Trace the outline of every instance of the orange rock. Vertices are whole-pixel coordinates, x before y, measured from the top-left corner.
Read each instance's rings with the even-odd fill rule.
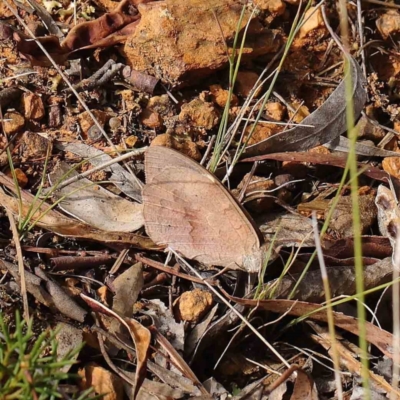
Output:
[[[38,120],[42,119],[45,115],[45,111],[43,103],[42,98],[36,94],[32,93],[23,93],[23,104],[24,114],[26,119]]]
[[[158,96],[154,96],[150,98],[146,107],[146,108],[156,112],[162,116],[163,117],[174,115],[174,107],[168,95],[164,95]]]
[[[32,132],[25,132],[23,135],[21,140],[20,153],[23,159],[43,158],[47,156],[48,152],[48,148],[52,146],[52,142],[40,135],[36,133]],[[51,153],[51,147],[50,149],[50,155]]]
[[[156,129],[162,127],[163,125],[163,121],[162,117],[158,113],[147,108],[142,111],[142,112],[139,117],[140,122],[147,127],[152,129]]]
[[[273,124],[259,124],[261,123],[257,124],[250,138],[247,143],[249,146],[260,142],[266,139],[279,132],[281,128],[281,127],[278,126]],[[247,140],[254,126],[254,124],[247,126],[244,138],[244,140]]]
[[[17,168],[13,171],[15,171],[16,178],[20,187],[23,188],[27,185],[28,181],[28,179],[26,175],[20,168]],[[7,173],[7,177],[8,175],[11,179],[12,178],[12,174],[10,170]]]
[[[184,292],[181,296],[178,301],[178,305],[179,315],[182,320],[190,322],[198,322],[208,311],[212,307],[213,303],[213,299],[211,293],[206,291],[203,291],[199,289],[196,289],[192,291]]]
[[[383,159],[382,164],[383,169],[388,173],[397,178],[400,179],[400,157],[387,157]]]
[[[261,10],[263,10],[267,11],[272,14],[273,14],[274,17],[277,16],[283,15],[286,9],[286,4],[281,0],[254,0],[254,4]]]
[[[134,147],[138,140],[138,137],[134,135],[130,135],[132,136],[127,137],[125,140],[126,145],[131,148]]]
[[[224,108],[228,100],[229,96],[229,91],[222,88],[221,86],[216,84],[217,85],[211,85],[210,88],[211,97],[212,101],[222,108]],[[238,98],[233,92],[231,98],[230,102],[230,106],[235,106],[239,104]]]
[[[387,39],[388,37],[392,36],[400,31],[400,14],[398,10],[389,10],[384,14],[379,17],[376,21],[376,25],[383,39]]]
[[[318,154],[330,154],[330,150],[327,148],[323,146],[318,146],[313,148],[312,148],[308,150],[309,153]]]
[[[267,116],[276,121],[282,121],[285,115],[286,111],[286,107],[280,103],[278,102],[270,102],[265,105],[265,111],[267,115]]]
[[[192,125],[200,128],[211,129],[217,125],[219,121],[220,113],[215,107],[213,103],[207,102],[197,98],[186,104],[182,105],[180,114],[179,115],[179,120],[186,121]]]
[[[138,7],[141,18],[134,32],[125,42],[124,55],[129,66],[136,70],[160,77],[175,87],[193,85],[203,78],[228,65],[228,57],[225,47],[225,43],[230,43],[237,31],[242,32],[248,22],[249,27],[244,48],[247,59],[253,59],[263,54],[275,52],[282,44],[282,35],[264,27],[250,9],[244,9],[244,16],[240,18],[242,7],[234,0],[218,0],[218,5],[211,13],[209,7],[204,7],[204,0],[187,0],[183,2],[178,0],[173,0],[166,2],[139,3]]]
[[[310,34],[312,34],[317,30],[321,31],[324,35],[327,31],[327,29],[324,22],[321,10],[321,8],[316,9],[316,7],[311,7],[307,11],[305,15],[305,21],[304,25],[300,28],[299,35],[300,38],[303,38]]]
[[[84,138],[87,139],[89,129],[94,125],[95,125],[92,119],[89,114],[85,111],[77,116],[77,119],[82,131],[83,135]],[[92,113],[98,121],[103,128],[105,124],[108,118],[108,115],[105,111],[97,110],[93,109],[95,110],[91,110]]]
[[[4,130],[7,135],[9,135],[15,133],[19,131],[24,127],[25,121],[24,117],[22,115],[15,111],[11,111],[4,114]]]
[[[198,161],[202,160],[201,159],[201,154],[196,144],[188,138],[176,138],[170,134],[167,133],[156,136],[151,143],[151,146],[163,146],[177,150]]]
[[[298,102],[294,102],[293,101],[292,106],[295,110],[295,112],[294,112],[289,109],[288,112],[289,116],[293,122],[297,123],[301,123],[310,113],[307,107],[308,106],[302,105],[299,107],[300,104],[296,103]]]
[[[80,378],[79,384],[82,389],[93,389],[96,394],[103,394],[102,398],[105,400],[122,400],[124,396],[123,384],[122,380],[118,375],[114,374],[108,370],[93,363],[87,363],[84,368],[77,371]]]
[[[244,97],[250,96],[249,95],[254,87],[254,86],[257,81],[259,76],[255,72],[249,71],[239,71],[237,75],[237,78],[235,84],[235,91],[240,95]],[[254,98],[258,96],[261,90],[261,88],[256,91]]]
[[[6,2],[0,2],[0,19],[5,19],[9,18],[13,16],[13,14],[6,4],[4,3]]]

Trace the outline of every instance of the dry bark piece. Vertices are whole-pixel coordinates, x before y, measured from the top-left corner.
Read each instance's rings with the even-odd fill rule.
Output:
[[[156,89],[159,82],[159,79],[147,74],[134,70],[130,66],[125,66],[122,72],[123,77],[136,89],[141,92],[145,92],[151,94],[153,94]]]
[[[303,125],[310,125],[310,127],[300,125],[271,137],[257,144],[247,147],[244,156],[255,156],[267,153],[272,153],[278,151],[303,151],[311,148],[331,141],[335,139],[346,130],[346,120],[345,81],[343,80],[324,104],[302,121]],[[360,67],[352,57],[348,56],[353,86],[352,91],[352,96],[354,100],[354,107],[355,117],[358,117],[362,110],[366,101],[365,80]]]
[[[32,65],[45,66],[50,66],[51,64],[47,57],[43,53],[37,43],[40,42],[55,61],[59,64],[64,64],[68,58],[76,58],[83,57],[86,51],[99,47],[108,47],[114,44],[125,41],[127,37],[133,34],[140,16],[137,11],[136,5],[139,1],[144,2],[149,0],[124,0],[111,12],[105,14],[95,20],[78,24],[70,31],[65,39],[61,44],[57,36],[52,36],[36,37],[34,41],[28,36],[21,32],[14,31],[13,37],[17,42],[17,49],[30,61]]]
[[[145,155],[145,169],[147,182],[143,189],[144,216],[146,232],[156,243],[167,245],[184,256],[204,263],[229,267],[233,269],[242,268],[250,272],[257,272],[261,265],[262,252],[259,233],[253,225],[250,218],[221,183],[204,168],[189,158],[174,150],[159,146],[149,147]]]
[[[213,304],[213,299],[211,293],[209,292],[198,289],[194,289],[193,291],[184,292],[177,300],[177,302],[173,305],[177,306],[178,310],[179,317],[184,321],[196,323],[209,311]]]
[[[95,20],[79,24],[69,31],[68,35],[65,40],[61,43],[61,48],[66,52],[70,52],[94,44],[100,40],[103,39],[118,30],[140,18],[136,8],[136,0],[124,0],[118,4],[117,8],[111,12],[103,15]]]
[[[354,234],[353,225],[351,196],[341,196],[333,212],[329,227],[337,233],[340,238],[352,237]],[[366,195],[362,196],[359,196],[358,201],[359,203],[361,223],[360,229],[362,234],[366,234],[376,220],[377,215],[377,211],[374,205],[374,197],[370,195]],[[325,217],[327,216],[334,200],[330,200],[325,211]]]
[[[274,243],[275,248],[284,247],[297,247],[302,246],[307,247],[311,247],[315,246],[312,223],[311,219],[304,217],[303,215],[291,213],[276,213],[263,216],[256,220],[257,224],[265,239],[266,243]]]

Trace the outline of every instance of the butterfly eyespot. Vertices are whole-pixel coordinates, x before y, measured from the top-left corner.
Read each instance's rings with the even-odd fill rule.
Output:
[[[379,206],[385,210],[391,209],[390,208],[390,203],[389,199],[388,199],[384,196],[377,196],[376,201],[376,205]]]

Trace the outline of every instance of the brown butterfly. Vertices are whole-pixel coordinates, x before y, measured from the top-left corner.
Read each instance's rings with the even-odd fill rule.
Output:
[[[172,149],[159,146],[152,146],[146,151],[145,160],[146,183],[142,193],[143,199],[145,228],[148,235],[156,244],[165,245],[187,258],[207,264],[216,265],[236,269],[240,268],[252,273],[260,271],[265,249],[262,245],[262,236],[247,213],[233,197],[217,178],[192,159]]]

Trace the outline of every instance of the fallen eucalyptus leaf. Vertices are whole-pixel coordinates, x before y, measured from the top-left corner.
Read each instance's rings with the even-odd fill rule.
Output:
[[[267,283],[263,289],[265,292],[272,293],[274,298],[286,298],[291,292],[295,285],[298,285],[292,299],[314,303],[322,302],[325,298],[325,293],[320,270],[316,270],[307,272],[299,284],[298,280],[301,274],[293,274],[285,276],[281,281],[275,280]],[[354,266],[346,266],[340,267],[336,266],[334,267],[328,267],[327,271],[332,297],[336,297],[344,295],[350,296],[355,294],[356,290],[356,280]],[[364,288],[367,290],[388,282],[392,277],[393,266],[390,258],[386,258],[371,265],[364,266],[363,275]]]
[[[244,157],[254,156],[279,151],[304,151],[316,146],[330,142],[343,133],[346,129],[346,123],[345,78],[342,81],[324,104],[302,121],[302,125],[297,126],[281,133],[274,135],[260,142],[246,148]],[[354,101],[354,112],[356,118],[360,114],[364,106],[366,99],[366,92],[364,88],[366,83],[360,67],[354,59],[349,56],[348,60],[350,64],[351,75],[353,87],[352,90],[352,97]]]
[[[58,360],[63,359],[68,353],[72,352],[81,346],[83,342],[83,333],[82,329],[78,329],[71,325],[60,321],[57,325],[56,330],[57,333],[56,337],[58,345],[57,348],[57,356]],[[68,364],[61,367],[60,370],[65,373],[69,371],[73,364]],[[80,352],[75,352],[73,359],[77,360]]]
[[[54,312],[58,311],[70,318],[78,321],[83,322],[87,313],[71,298],[67,294],[58,284],[49,280],[42,270],[41,276],[35,275],[28,271],[25,271],[25,282],[28,293],[32,294],[37,301],[51,309]],[[0,267],[7,269],[14,278],[18,285],[20,286],[20,277],[18,267],[10,263],[0,259]],[[47,279],[43,279],[44,276]]]
[[[355,142],[355,151],[357,155],[372,157],[393,157],[391,156],[399,157],[400,154],[395,152],[379,148],[375,146],[371,146],[360,142]],[[327,148],[335,151],[348,152],[350,148],[351,144],[350,140],[347,137],[341,136],[338,139],[324,145]]]
[[[32,224],[34,222],[37,226],[62,236],[93,240],[105,243],[113,243],[128,244],[137,248],[160,250],[162,247],[155,245],[153,241],[146,237],[132,233],[120,232],[106,232],[70,218],[50,208],[49,204],[43,203],[40,208],[34,214],[30,216]],[[21,190],[21,210],[18,199],[0,192],[0,205],[9,208],[14,215],[24,218],[30,214],[32,204],[39,204],[33,195],[25,191]],[[14,181],[0,172],[0,182],[12,191],[15,191]]]
[[[99,229],[106,231],[110,231],[131,232],[140,229],[144,223],[141,204],[132,202],[114,194],[86,178],[83,178],[78,181],[55,191],[52,195],[58,199],[65,196],[67,198],[61,201],[58,205],[62,210],[79,220]],[[79,174],[75,171],[69,171],[71,168],[67,163],[61,162],[54,171],[49,176],[50,183],[54,186],[63,176],[69,172],[68,178],[71,178]]]

